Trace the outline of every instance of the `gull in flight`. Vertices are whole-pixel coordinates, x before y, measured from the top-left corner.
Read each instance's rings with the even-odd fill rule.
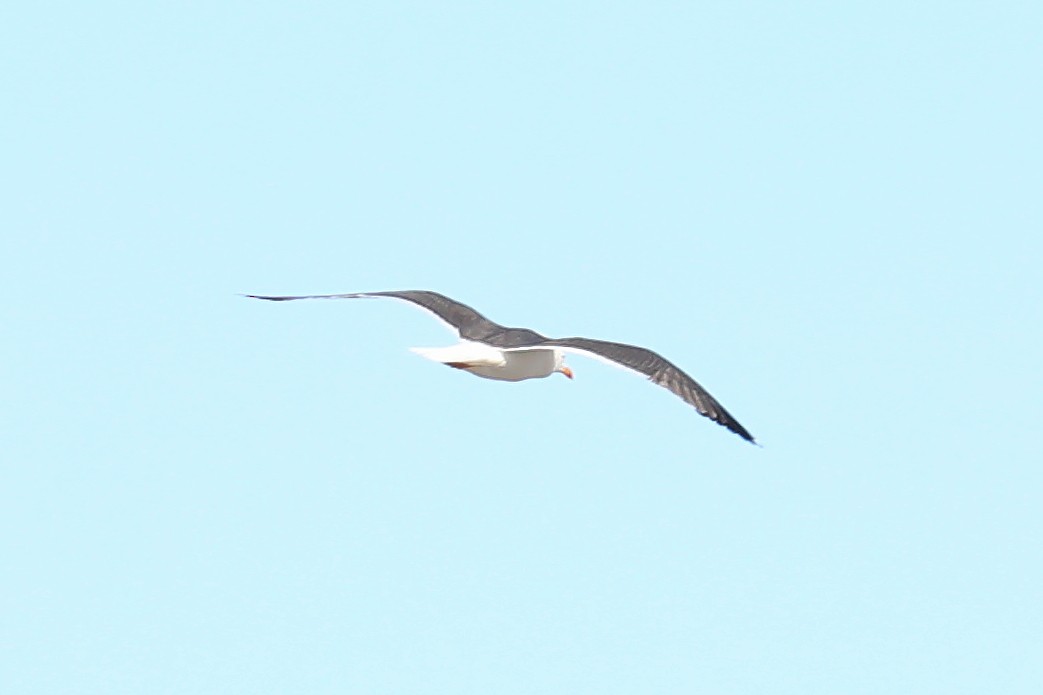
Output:
[[[694,407],[698,412],[752,443],[756,443],[753,437],[732,415],[697,382],[675,365],[651,350],[631,345],[578,337],[551,339],[529,329],[506,327],[491,321],[472,308],[436,292],[423,290],[408,290],[324,295],[282,296],[244,295],[253,298],[271,301],[312,299],[392,298],[408,302],[433,314],[458,335],[460,342],[456,345],[438,348],[411,348],[423,357],[484,378],[506,381],[520,381],[560,373],[572,380],[573,372],[565,363],[565,354],[577,354],[601,360],[644,376],[654,383],[667,389]]]

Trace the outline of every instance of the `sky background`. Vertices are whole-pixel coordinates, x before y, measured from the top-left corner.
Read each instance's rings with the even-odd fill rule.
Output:
[[[1041,367],[1043,222],[1043,53],[1039,2],[629,2],[263,2],[7,3],[0,12],[0,266],[5,284],[0,345],[0,690],[11,693],[725,694],[1040,693],[1043,686]],[[435,289],[473,305],[499,323],[649,346],[692,373],[764,444],[754,448],[662,390],[596,361],[570,358],[577,376],[507,384],[473,378],[419,359],[406,349],[452,342],[438,322],[390,300],[267,304],[236,296],[388,290]]]

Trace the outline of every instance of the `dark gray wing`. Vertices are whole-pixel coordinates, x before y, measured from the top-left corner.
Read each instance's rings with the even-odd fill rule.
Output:
[[[244,295],[248,297],[274,301],[285,301],[303,299],[340,299],[386,297],[408,301],[430,312],[456,330],[462,339],[479,342],[501,348],[520,347],[532,345],[545,341],[547,337],[527,329],[506,327],[491,321],[472,308],[436,292],[421,290],[408,290],[324,295],[286,296],[272,296]]]
[[[753,436],[715,399],[697,382],[673,364],[653,351],[643,348],[625,344],[582,338],[567,338],[547,340],[540,346],[555,347],[610,361],[647,377],[654,383],[666,388],[696,408],[698,412],[730,430],[748,441],[755,443]]]

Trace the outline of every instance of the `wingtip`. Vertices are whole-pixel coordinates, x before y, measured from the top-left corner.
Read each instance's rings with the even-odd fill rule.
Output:
[[[736,423],[737,428],[728,423],[718,422],[747,442],[759,448],[764,448],[756,439],[753,435]]]
[[[705,415],[718,424],[753,445],[763,449],[763,447],[749,431],[722,410],[722,413],[703,413],[701,410],[700,413]],[[721,414],[726,417],[720,417]]]

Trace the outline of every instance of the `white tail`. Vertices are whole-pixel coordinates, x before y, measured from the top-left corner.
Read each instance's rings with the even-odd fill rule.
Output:
[[[497,367],[502,366],[507,362],[501,351],[488,345],[465,341],[453,346],[434,348],[409,348],[415,353],[430,360],[442,363],[465,363],[469,365]]]

